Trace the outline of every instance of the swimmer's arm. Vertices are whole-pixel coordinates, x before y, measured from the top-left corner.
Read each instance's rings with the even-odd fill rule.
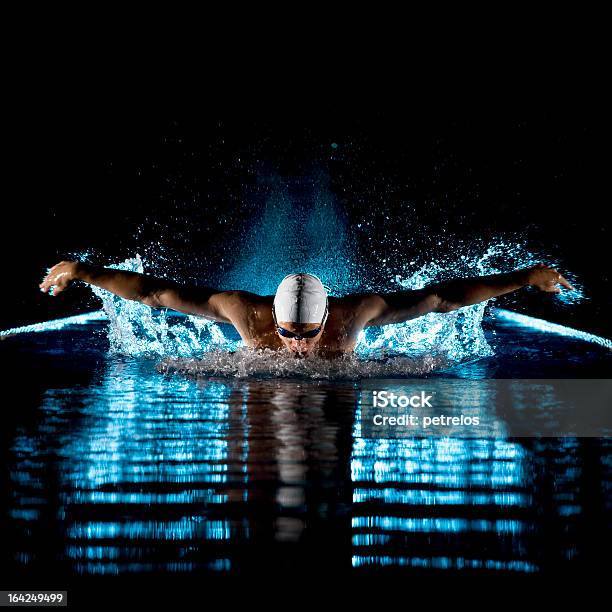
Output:
[[[365,298],[363,302],[367,327],[403,322],[433,312],[446,313],[521,289],[526,286],[533,286],[545,292],[559,293],[561,289],[556,285],[561,285],[568,289],[573,289],[572,285],[554,269],[540,264],[533,267],[505,273],[447,281],[431,285],[423,289],[383,294],[373,294]]]
[[[47,293],[54,286],[52,295],[56,295],[68,287],[72,281],[80,281],[99,287],[127,300],[138,301],[153,308],[167,308],[188,314],[199,315],[216,321],[231,323],[234,317],[245,304],[247,293],[238,291],[222,291],[206,287],[183,286],[173,281],[133,272],[95,266],[80,262],[61,262],[52,268],[40,285],[41,290]]]

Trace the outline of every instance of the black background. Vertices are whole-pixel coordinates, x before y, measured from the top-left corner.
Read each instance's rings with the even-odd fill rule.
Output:
[[[10,157],[5,188],[3,235],[4,294],[0,326],[5,328],[93,309],[96,301],[82,288],[53,299],[39,293],[38,284],[47,267],[73,254],[89,250],[91,260],[107,264],[138,253],[157,256],[164,273],[192,281],[223,284],[223,272],[240,253],[241,241],[270,188],[270,177],[285,182],[296,199],[313,176],[326,184],[342,212],[365,267],[373,274],[382,253],[404,262],[413,257],[440,260],[460,238],[472,244],[501,236],[513,238],[561,262],[561,271],[571,271],[585,288],[586,301],[571,308],[529,291],[508,299],[514,308],[605,335],[612,333],[607,314],[610,305],[609,244],[612,237],[605,216],[608,191],[603,182],[607,172],[601,119],[578,107],[561,112],[543,111],[520,117],[504,111],[442,112],[432,108],[384,108],[384,104],[366,109],[287,107],[190,111],[186,113],[155,111],[122,104],[120,96],[110,104],[89,104],[77,99],[31,104],[8,119]],[[374,254],[365,247],[364,234],[352,230],[366,219],[377,236],[384,233],[386,242]],[[441,234],[445,239],[443,246],[436,245]]]

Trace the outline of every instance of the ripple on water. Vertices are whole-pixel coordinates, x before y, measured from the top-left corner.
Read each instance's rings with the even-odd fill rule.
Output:
[[[418,357],[398,356],[383,357],[378,359],[364,359],[352,353],[332,360],[314,356],[306,358],[297,358],[285,353],[268,349],[255,350],[244,348],[233,353],[220,350],[207,352],[200,359],[178,358],[168,358],[162,361],[158,367],[163,373],[177,373],[197,377],[219,376],[237,378],[258,378],[292,377],[308,379],[341,380],[356,380],[364,378],[399,377],[424,375],[447,366],[449,362],[444,356],[427,355]]]

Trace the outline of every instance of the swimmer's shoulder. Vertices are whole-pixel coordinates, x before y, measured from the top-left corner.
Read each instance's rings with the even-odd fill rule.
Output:
[[[329,298],[330,317],[335,314],[334,318],[359,322],[365,322],[368,318],[372,310],[380,299],[377,295],[370,292],[371,293],[359,293],[351,294],[341,297]]]
[[[274,296],[264,296],[241,290],[228,290],[219,293],[218,298],[223,300],[225,304],[238,309],[250,307],[253,308],[262,308],[266,306],[272,307]]]
[[[368,292],[361,294],[352,294],[344,297],[336,298],[333,302],[330,298],[330,312],[326,330],[327,342],[332,350],[339,350],[345,353],[353,352],[360,333],[370,322],[375,311],[377,296]]]
[[[273,296],[263,296],[243,291],[232,292],[231,304],[228,308],[228,317],[247,346],[254,348],[278,348],[280,341],[276,338],[272,313]]]
[[[264,296],[249,292],[240,290],[228,290],[218,294],[214,297],[218,302],[218,307],[235,327],[236,326],[241,333],[248,328],[259,327],[258,322],[263,321],[267,322],[268,317],[272,321],[271,307],[273,302],[273,296]]]
[[[248,321],[248,325],[252,332],[258,335],[262,333],[267,332],[273,327],[273,323],[272,308],[274,297],[243,292],[241,297],[243,308],[243,313]]]
[[[268,316],[272,319],[272,308],[274,300],[274,296],[261,295],[253,294],[249,294],[248,298],[246,298],[251,309],[257,312],[258,316]]]

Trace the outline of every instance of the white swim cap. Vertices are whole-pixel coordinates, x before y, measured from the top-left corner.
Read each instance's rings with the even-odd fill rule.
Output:
[[[325,315],[327,303],[327,292],[319,278],[311,274],[302,273],[286,275],[278,287],[274,300],[274,308],[277,321],[300,323],[321,323]]]

